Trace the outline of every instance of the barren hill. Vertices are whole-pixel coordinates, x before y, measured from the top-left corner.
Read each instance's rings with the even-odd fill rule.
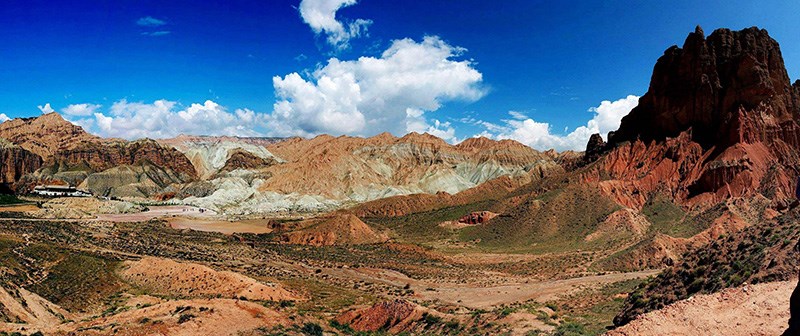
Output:
[[[84,131],[81,127],[64,120],[58,113],[50,113],[33,118],[17,118],[0,123],[0,137],[9,141],[45,159],[50,157],[60,151],[74,148],[80,144],[88,142],[99,142],[101,139]]]
[[[377,232],[354,215],[346,214],[336,214],[331,216],[307,221],[298,225],[301,229],[290,232],[283,235],[282,240],[291,244],[309,245],[316,246],[374,244],[388,241],[388,237],[384,234]]]

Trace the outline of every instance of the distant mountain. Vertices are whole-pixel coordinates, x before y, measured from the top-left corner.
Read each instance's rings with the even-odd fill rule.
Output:
[[[9,142],[0,152],[0,159],[7,165],[0,170],[5,183],[13,185],[21,192],[43,183],[64,183],[87,189],[96,194],[121,197],[168,199],[175,198],[187,203],[241,215],[278,211],[313,212],[332,210],[351,204],[397,195],[445,192],[454,194],[502,176],[529,181],[533,177],[564,170],[550,157],[512,140],[495,141],[484,138],[469,139],[458,145],[451,145],[433,135],[412,133],[400,138],[386,133],[370,138],[319,136],[313,139],[287,138],[210,137],[182,135],[173,139],[127,141],[119,139],[103,139],[87,133],[80,127],[65,120],[55,112],[35,118],[16,119],[0,124],[0,136]]]

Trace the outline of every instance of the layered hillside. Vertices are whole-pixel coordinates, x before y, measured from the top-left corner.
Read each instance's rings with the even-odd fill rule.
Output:
[[[370,138],[320,136],[313,139],[292,139],[269,146],[269,150],[288,162],[269,168],[268,172],[284,178],[267,180],[261,188],[266,191],[293,192],[322,195],[332,199],[346,199],[362,201],[403,194],[447,192],[453,194],[503,175],[517,176],[530,173],[540,176],[543,172],[560,168],[551,158],[517,142],[506,140],[498,142],[483,138],[468,139],[458,145],[450,145],[441,139],[428,134],[410,133],[400,139],[386,133]]]
[[[209,179],[220,171],[226,172],[241,168],[246,169],[258,169],[281,161],[264,147],[269,145],[284,140],[280,138],[259,138],[196,136],[181,135],[175,138],[158,140],[162,145],[173,147],[187,156],[201,179]]]
[[[180,152],[147,139],[132,142],[116,139],[102,139],[87,133],[81,127],[64,120],[58,113],[49,113],[36,118],[13,119],[0,124],[0,137],[7,141],[3,146],[2,153],[6,164],[3,168],[3,182],[14,185],[19,192],[26,192],[36,184],[49,183],[68,184],[88,189],[100,195],[127,197],[150,197],[161,192],[172,184],[181,184],[195,179],[197,175],[191,162]]]
[[[298,212],[314,212],[330,210],[357,203],[400,195],[422,194],[411,198],[433,198],[431,202],[449,204],[451,195],[503,176],[514,179],[501,188],[513,188],[525,182],[564,171],[552,158],[514,141],[495,141],[483,138],[469,139],[458,145],[451,145],[432,135],[413,133],[399,138],[386,133],[371,138],[319,136],[312,139],[293,138],[275,142],[266,147],[255,147],[243,142],[196,141],[175,146],[187,154],[206,180],[188,184],[176,194],[186,202],[235,214],[287,211]]]
[[[0,123],[0,137],[26,150],[46,159],[61,151],[75,148],[79,145],[85,143],[96,143],[102,139],[85,132],[81,127],[64,120],[58,113],[50,113],[34,118],[17,118]]]

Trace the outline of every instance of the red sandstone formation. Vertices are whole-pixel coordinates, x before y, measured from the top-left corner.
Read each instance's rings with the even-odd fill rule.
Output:
[[[479,212],[473,212],[462,217],[457,221],[460,223],[475,225],[485,223],[499,215],[489,211],[481,211]]]
[[[61,151],[54,155],[51,159],[46,161],[45,166],[57,164],[61,166],[73,167],[85,164],[93,171],[97,172],[123,165],[135,165],[148,162],[160,168],[169,169],[191,178],[196,177],[196,173],[193,165],[182,153],[173,148],[166,147],[153,140],[145,139],[131,142],[87,143],[79,145],[72,149]]]
[[[412,324],[421,319],[424,312],[423,308],[406,301],[397,299],[392,301],[386,301],[378,303],[368,308],[352,310],[345,312],[334,319],[340,324],[347,325],[354,330],[360,332],[373,332],[385,330],[393,334],[411,329]]]
[[[610,134],[608,156],[584,179],[600,182],[602,189],[621,204],[638,208],[654,192],[663,192],[671,195],[684,204],[705,206],[715,204],[729,197],[750,197],[759,194],[783,204],[793,197],[794,180],[800,165],[800,128],[796,122],[800,117],[800,84],[791,85],[778,44],[765,30],[750,28],[736,32],[725,29],[717,30],[706,39],[700,27],[686,39],[683,48],[670,47],[656,64],[649,90],[640,100],[639,105],[623,119],[619,130]]]
[[[12,184],[20,180],[21,177],[35,171],[41,167],[42,161],[41,157],[20,147],[9,144],[0,144],[0,183],[5,184]]]
[[[234,151],[227,160],[224,166],[218,171],[223,172],[229,172],[238,169],[246,169],[250,170],[264,168],[277,163],[276,159],[265,159],[243,150],[234,150]]]
[[[45,160],[54,154],[62,150],[71,149],[82,143],[91,142],[99,142],[101,139],[84,131],[81,127],[73,124],[65,120],[57,113],[48,113],[35,118],[17,118],[0,123],[0,137],[7,140],[24,149],[40,156]]]

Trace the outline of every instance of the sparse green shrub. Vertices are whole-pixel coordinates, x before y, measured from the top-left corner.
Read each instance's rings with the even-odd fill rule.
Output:
[[[321,336],[323,335],[323,331],[322,327],[315,323],[310,322],[306,322],[301,329],[301,331],[304,335],[311,336]]]
[[[178,324],[182,324],[191,320],[196,317],[195,315],[186,313],[188,314],[181,314],[178,320]]]

